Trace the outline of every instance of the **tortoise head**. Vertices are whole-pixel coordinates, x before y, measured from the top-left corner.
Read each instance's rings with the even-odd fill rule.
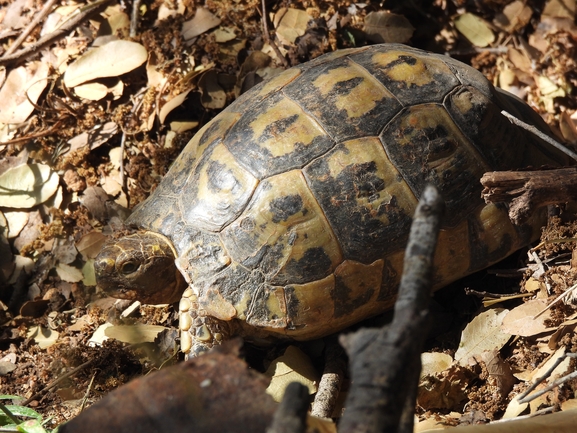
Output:
[[[179,299],[187,284],[175,264],[175,251],[169,240],[163,236],[153,232],[142,231],[134,234],[108,240],[104,245],[95,260],[95,270],[97,285],[112,297],[137,300],[149,304],[172,303]]]

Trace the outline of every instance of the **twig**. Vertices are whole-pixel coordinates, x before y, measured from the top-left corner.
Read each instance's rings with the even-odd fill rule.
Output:
[[[304,433],[306,429],[306,417],[309,404],[308,391],[307,387],[298,382],[291,382],[286,389],[282,400],[274,415],[271,427],[267,429],[267,433]]]
[[[95,379],[97,372],[94,372],[91,379],[83,398],[81,406],[79,410],[79,413],[83,411],[86,406],[87,401]]]
[[[139,23],[140,12],[140,8],[141,0],[134,0],[132,4],[132,11],[130,25],[130,30],[129,34],[131,38],[132,38],[136,37]]]
[[[571,373],[555,381],[545,388],[533,394],[529,395],[537,386],[549,377],[552,373],[567,357],[572,358],[577,358],[577,353],[567,353],[558,358],[555,362],[547,371],[544,375],[536,379],[536,380],[530,387],[517,397],[519,404],[529,402],[551,390],[565,382],[574,378],[577,377],[577,372]]]
[[[289,65],[286,59],[282,54],[280,50],[276,44],[270,37],[268,26],[268,19],[266,11],[266,0],[262,0],[262,11],[263,33],[266,42],[272,47],[280,61],[282,62],[284,67],[288,67]]]
[[[4,57],[14,53],[15,50],[21,46],[21,45],[41,21],[51,12],[53,7],[57,2],[59,0],[49,0],[44,6],[41,11],[36,14],[36,15],[20,35],[9,48],[5,51]]]
[[[408,433],[413,431],[413,417],[416,391],[420,369],[420,356],[429,320],[428,309],[429,305],[434,253],[439,231],[443,202],[436,188],[428,185],[423,193],[415,214],[405,255],[398,300],[395,305],[394,318],[389,327],[378,330],[364,329],[340,339],[349,354],[352,382],[346,403],[346,409],[338,430],[345,432],[389,432]]]
[[[524,122],[517,118],[511,114],[504,110],[501,113],[506,117],[514,124],[532,133],[541,139],[559,150],[567,155],[573,159],[577,161],[577,154],[573,152],[563,145],[549,136],[545,134],[535,127]]]
[[[565,298],[570,294],[577,289],[577,284],[574,285],[566,290],[556,298],[548,305],[537,314],[533,317],[533,320],[538,318],[540,316],[545,312],[551,308],[558,302]]]
[[[95,362],[95,359],[90,359],[92,360],[87,361],[79,366],[57,378],[43,389],[32,396],[28,398],[28,399],[21,403],[21,406],[25,406],[29,404],[29,403],[37,398],[57,385],[62,381],[72,376],[81,370],[85,368]]]
[[[0,66],[13,64],[23,60],[36,53],[51,43],[67,34],[83,22],[87,20],[93,15],[100,12],[106,8],[108,4],[113,2],[115,0],[100,0],[86,6],[83,10],[68,20],[60,27],[51,33],[41,38],[35,43],[13,54],[3,56],[0,60]]]
[[[312,406],[311,415],[323,418],[331,418],[334,411],[340,391],[344,375],[344,370],[343,351],[340,345],[335,341],[329,339],[325,352],[325,367]]]

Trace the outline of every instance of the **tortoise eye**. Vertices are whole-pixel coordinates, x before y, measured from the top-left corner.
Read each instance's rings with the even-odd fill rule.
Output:
[[[126,275],[129,274],[134,273],[139,267],[139,263],[135,261],[127,261],[121,265],[121,270],[120,268],[121,273]]]

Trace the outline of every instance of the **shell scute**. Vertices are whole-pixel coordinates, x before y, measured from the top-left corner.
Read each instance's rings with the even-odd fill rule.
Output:
[[[218,141],[205,151],[192,173],[191,178],[181,189],[181,212],[184,220],[203,230],[217,232],[237,218],[245,207],[259,181],[240,165],[222,142]]]
[[[331,151],[309,164],[304,170],[309,185],[337,236],[346,258],[366,263],[382,258],[384,245],[388,252],[403,248],[408,235],[408,230],[417,201],[398,171],[388,158],[378,137],[367,137],[362,139],[348,141],[340,144]]]
[[[441,103],[446,94],[461,83],[441,57],[412,53],[410,51],[393,49],[384,51],[367,51],[349,56],[351,59],[363,65],[367,70],[371,74],[387,88],[403,106],[429,102]]]
[[[300,170],[292,170],[262,181],[257,188],[247,208],[238,219],[223,230],[221,234],[222,242],[233,259],[250,269],[258,267],[273,285],[286,284],[290,282],[302,283],[325,277],[343,260],[338,242],[332,230],[316,200],[313,196]]]
[[[471,196],[480,196],[482,187],[480,183],[470,181],[474,179],[479,179],[490,167],[462,133],[443,106],[436,104],[422,104],[407,108],[385,128],[380,137],[388,156],[416,196],[420,196],[427,182],[436,185],[445,200],[447,210],[444,224],[453,227],[467,214],[479,205],[476,201],[471,200]]]
[[[268,97],[245,113],[233,127],[226,139],[226,145],[238,161],[257,178],[261,179],[293,169],[301,167],[315,157],[325,152],[334,145],[334,141],[326,134],[325,130],[296,103],[279,92]]]
[[[390,121],[402,106],[386,87],[365,69],[347,57],[343,57],[328,63],[324,63],[316,68],[309,68],[296,80],[286,86],[283,92],[321,123],[327,134],[337,142],[369,135],[377,135],[383,125]]]

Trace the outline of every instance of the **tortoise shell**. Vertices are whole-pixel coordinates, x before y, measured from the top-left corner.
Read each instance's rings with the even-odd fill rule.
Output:
[[[196,353],[233,334],[261,337],[274,334],[301,340],[328,335],[392,307],[401,276],[403,256],[413,213],[426,183],[437,185],[446,202],[446,215],[435,258],[434,287],[438,288],[500,260],[537,237],[544,217],[540,211],[524,226],[512,226],[505,207],[482,202],[480,179],[485,172],[561,163],[565,159],[533,135],[511,124],[501,113],[502,109],[547,131],[542,119],[520,100],[494,88],[478,71],[451,58],[399,45],[387,44],[334,52],[288,70],[245,93],[194,136],[153,194],[133,212],[126,223],[146,231],[128,237],[139,246],[119,245],[120,239],[113,239],[95,262],[100,284],[117,295],[130,292],[129,285],[109,273],[132,274],[139,262],[122,269],[120,257],[140,248],[140,255],[160,257],[162,248],[170,253],[158,272],[139,278],[132,295],[147,282],[152,293],[162,293],[164,275],[179,274],[171,269],[173,259],[187,284],[177,281],[163,297],[167,302],[187,286],[180,304],[180,323],[183,351]]]

